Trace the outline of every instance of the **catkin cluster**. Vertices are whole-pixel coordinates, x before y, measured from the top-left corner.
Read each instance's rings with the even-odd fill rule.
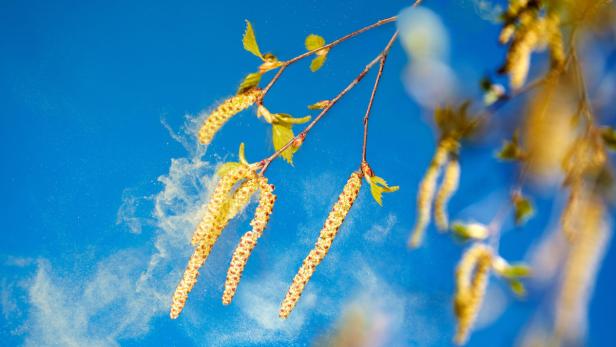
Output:
[[[605,207],[598,197],[587,197],[577,202],[576,212],[571,216],[576,220],[575,224],[579,228],[576,234],[576,242],[571,244],[564,268],[560,291],[555,307],[555,336],[563,343],[574,343],[583,336],[586,322],[587,308],[598,268],[603,254],[607,245],[609,231],[605,219]]]
[[[240,164],[228,170],[220,179],[208,203],[205,207],[204,216],[198,225],[192,239],[192,243],[196,247],[194,252],[190,258],[184,274],[173,295],[170,316],[173,319],[177,318],[184,307],[189,294],[196,282],[199,274],[199,270],[205,262],[222,231],[231,219],[237,215],[248,203],[252,195],[263,186],[270,187],[265,180],[265,185],[262,184],[264,178],[258,175],[249,165]]]
[[[259,88],[252,88],[252,89],[234,96],[224,101],[209,114],[198,132],[198,139],[201,144],[209,144],[215,135],[230,118],[254,104],[260,96],[262,92]]]
[[[460,168],[457,153],[459,145],[457,141],[450,138],[445,138],[439,142],[431,162],[419,186],[417,198],[417,213],[416,222],[409,240],[409,246],[415,248],[421,244],[425,230],[429,224],[433,201],[435,206],[435,216],[438,228],[445,231],[448,227],[448,219],[446,209],[447,203],[457,189],[460,175]],[[442,182],[437,193],[437,183],[440,172],[444,167],[444,173]]]
[[[456,291],[454,299],[454,312],[457,319],[457,326],[454,341],[456,344],[461,345],[465,343],[482,303],[485,293],[489,272],[492,266],[493,258],[493,252],[491,248],[484,244],[478,243],[467,250],[464,254],[457,267],[455,275],[456,285]]]
[[[330,248],[339,228],[344,221],[358,195],[362,183],[361,174],[355,171],[347,181],[337,201],[330,212],[325,222],[315,246],[304,260],[291,285],[280,307],[279,314],[280,318],[287,318],[297,303],[307,283],[315,271],[320,262],[324,259]]]
[[[245,266],[258,240],[266,226],[271,215],[276,197],[273,193],[274,186],[268,183],[265,177],[260,176],[255,184],[260,190],[260,194],[259,203],[254,216],[251,222],[252,230],[244,234],[234,252],[232,258],[227,274],[224,291],[222,299],[223,304],[227,305],[231,302],[235,294]]]
[[[531,54],[535,51],[541,49],[547,45],[549,49],[553,69],[557,69],[561,67],[565,60],[562,35],[560,29],[560,16],[553,9],[545,9],[546,14],[542,16],[542,10],[536,1],[521,1],[511,0],[510,5],[505,15],[505,23],[499,37],[500,43],[505,44],[511,41],[503,67],[500,72],[509,74],[511,88],[518,89],[524,85],[529,71]]]

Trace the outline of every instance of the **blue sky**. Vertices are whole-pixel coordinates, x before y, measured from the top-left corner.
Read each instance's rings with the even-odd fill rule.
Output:
[[[149,2],[8,1],[0,3],[0,94],[3,100],[0,121],[0,154],[3,159],[0,193],[5,199],[0,215],[4,222],[0,236],[0,270],[1,340],[3,345],[122,346],[268,346],[307,345],[330,329],[350,307],[361,307],[383,323],[389,346],[449,346],[455,324],[451,307],[454,267],[464,247],[430,227],[424,247],[414,252],[406,249],[406,240],[414,221],[416,188],[433,153],[435,137],[428,114],[406,90],[402,77],[409,60],[399,43],[393,47],[373,111],[368,159],[376,174],[401,187],[400,192],[386,195],[382,209],[373,201],[365,187],[330,252],[311,281],[295,312],[288,321],[277,320],[277,309],[294,274],[317,237],[320,227],[348,176],[359,165],[363,114],[371,87],[372,74],[337,105],[313,131],[295,157],[295,168],[277,160],[267,172],[279,195],[270,224],[252,255],[234,303],[224,308],[220,302],[226,269],[236,241],[248,227],[250,208],[224,233],[205,267],[181,318],[172,322],[168,317],[169,299],[191,252],[188,238],[211,189],[215,167],[224,160],[235,160],[238,143],[245,142],[248,160],[257,161],[272,152],[269,127],[250,110],[230,121],[207,149],[196,145],[193,134],[201,113],[233,93],[244,75],[256,69],[258,61],[241,47],[244,19],[251,19],[262,49],[285,59],[302,53],[304,36],[316,32],[330,41],[358,28],[398,13],[409,1],[301,1]],[[307,115],[306,105],[334,96],[380,51],[395,28],[392,23],[333,49],[323,70],[311,74],[307,62],[292,66],[266,99],[271,111]],[[449,48],[441,60],[454,71],[463,97],[479,97],[478,81],[486,71],[497,69],[505,52],[495,44],[498,31],[472,1],[425,1],[449,31]],[[450,205],[452,217],[489,222],[511,183],[513,167],[492,160],[493,146],[500,144],[499,136],[463,148],[461,186]],[[489,289],[495,303],[470,341],[473,346],[509,346],[544,304],[550,290],[531,284],[529,297],[520,303],[495,279]],[[531,246],[556,227],[556,213],[564,198],[540,191],[536,193],[537,216],[520,230],[506,224],[500,251],[507,260],[533,259]],[[593,346],[610,345],[616,283],[616,255],[608,247],[590,308],[589,344]],[[514,102],[505,112],[513,113],[521,107]]]

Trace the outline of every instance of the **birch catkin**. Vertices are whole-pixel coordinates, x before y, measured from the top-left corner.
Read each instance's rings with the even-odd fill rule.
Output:
[[[598,197],[594,196],[585,198],[578,202],[578,210],[573,217],[577,220],[575,224],[578,228],[575,242],[571,244],[569,252],[564,268],[560,291],[555,307],[555,336],[564,344],[576,343],[583,337],[586,327],[586,320],[588,303],[592,294],[592,290],[602,257],[608,244],[609,229],[605,216],[605,207]]]
[[[199,274],[199,270],[206,260],[223,229],[228,219],[226,206],[228,206],[229,192],[238,181],[254,174],[254,172],[246,165],[241,165],[231,170],[221,177],[206,207],[206,214],[197,228],[193,237],[193,244],[198,245],[190,258],[185,271],[173,295],[170,313],[171,319],[176,319],[184,308],[188,295],[196,283]]]
[[[201,127],[198,133],[199,142],[203,144],[209,144],[215,135],[229,119],[238,113],[254,104],[261,94],[261,90],[257,88],[253,88],[243,93],[234,96],[226,100],[218,106],[215,110],[210,113]]]
[[[492,265],[493,255],[491,248],[483,244],[476,244],[465,252],[457,267],[455,276],[456,282],[456,293],[454,299],[454,312],[457,319],[457,327],[454,342],[459,345],[464,344],[468,338],[469,333],[482,303],[484,296],[490,269]]]
[[[431,208],[435,193],[438,176],[441,168],[444,164],[447,158],[450,146],[449,141],[445,140],[440,141],[429,167],[424,176],[420,184],[417,197],[417,211],[416,222],[409,241],[409,246],[414,248],[420,245],[426,228],[430,222]]]
[[[232,258],[227,274],[224,291],[222,299],[223,304],[227,305],[231,302],[235,294],[245,266],[256,244],[258,239],[267,225],[271,214],[276,197],[273,193],[274,187],[267,182],[267,179],[262,176],[258,178],[258,185],[260,192],[259,204],[255,212],[251,225],[253,229],[242,236],[239,243],[234,252]]]
[[[304,260],[294,279],[281,305],[279,312],[279,316],[284,319],[287,318],[297,303],[307,283],[315,271],[316,268],[326,255],[330,248],[339,228],[344,221],[358,195],[362,182],[361,175],[355,171],[347,181],[337,201],[330,212],[325,222],[315,246]]]
[[[448,229],[449,222],[448,224],[447,204],[453,194],[454,194],[458,187],[460,175],[460,165],[458,160],[450,154],[450,158],[444,168],[443,180],[437,193],[434,205],[435,222],[439,230],[444,231]]]
[[[208,203],[205,207],[205,212],[203,218],[197,226],[192,238],[191,243],[196,246],[203,240],[206,235],[212,231],[222,230],[227,219],[227,204],[229,200],[229,193],[236,183],[255,173],[246,165],[239,165],[229,171],[219,179],[218,183],[212,194]]]

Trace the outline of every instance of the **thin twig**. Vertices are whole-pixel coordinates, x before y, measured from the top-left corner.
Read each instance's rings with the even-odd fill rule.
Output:
[[[353,79],[351,83],[344,88],[340,93],[330,100],[326,107],[299,133],[292,139],[279,149],[267,158],[262,161],[263,166],[260,172],[262,174],[266,171],[271,162],[279,156],[283,152],[292,145],[294,141],[305,138],[307,134],[339,100],[343,97],[361,81],[374,65],[380,62],[381,58],[381,54],[380,54],[364,67],[364,69]]]
[[[355,31],[344,36],[334,41],[319,48],[306,52],[295,57],[289,60],[283,62],[276,74],[270,81],[263,90],[260,100],[261,101],[277,81],[288,66],[296,62],[312,55],[319,51],[327,50],[347,40],[357,36],[365,32],[370,30],[395,21],[397,20],[397,16],[393,16],[385,19],[380,20],[372,24]]]
[[[399,35],[399,31],[396,31],[389,41],[387,45],[383,51],[380,56],[380,63],[378,71],[371,94],[363,121],[364,129],[363,139],[362,154],[362,163],[366,162],[367,144],[368,129],[369,119],[374,100],[380,81],[389,52],[393,44]]]

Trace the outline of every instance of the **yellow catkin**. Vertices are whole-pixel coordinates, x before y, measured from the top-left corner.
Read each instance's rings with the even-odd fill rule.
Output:
[[[176,319],[184,308],[188,295],[196,283],[199,274],[199,270],[206,260],[224,227],[221,223],[226,223],[227,219],[226,208],[228,200],[228,193],[238,181],[254,173],[248,166],[243,165],[232,169],[221,178],[206,208],[206,215],[197,228],[195,234],[197,238],[193,237],[193,241],[198,245],[191,256],[182,278],[179,283],[172,297],[172,301],[170,315],[171,319]]]
[[[523,12],[520,21],[520,25],[511,44],[507,55],[505,61],[504,71],[508,72],[510,79],[510,84],[513,89],[518,89],[524,85],[529,71],[531,54],[541,42],[542,36],[545,30],[545,21],[541,18],[531,15],[527,12]]]
[[[479,243],[467,250],[464,254],[457,267],[455,276],[456,284],[456,291],[454,299],[454,312],[457,319],[457,326],[454,341],[456,344],[461,345],[467,341],[470,330],[473,324],[480,308],[484,297],[490,269],[492,265],[493,255],[492,249],[486,245]]]
[[[315,271],[320,262],[324,259],[330,248],[339,228],[344,221],[354,202],[358,195],[362,183],[361,174],[355,171],[347,181],[337,201],[330,212],[325,222],[315,246],[304,260],[293,281],[281,305],[279,312],[279,316],[284,319],[287,318],[297,303],[307,283]]]
[[[224,176],[219,179],[216,187],[211,195],[209,202],[205,207],[204,216],[197,226],[192,238],[191,243],[196,246],[202,241],[207,234],[213,231],[220,232],[224,226],[226,220],[226,216],[229,198],[229,193],[237,182],[251,175],[254,175],[254,171],[250,169],[248,165],[240,165],[228,171]]]
[[[560,28],[560,18],[558,14],[554,13],[550,13],[546,18],[546,29],[548,37],[548,46],[550,54],[552,67],[555,68],[560,68],[564,63],[566,58],[565,53],[562,34]]]
[[[605,207],[598,197],[588,197],[583,201],[579,201],[575,218],[579,221],[575,224],[579,227],[576,237],[576,241],[570,245],[569,253],[565,262],[560,290],[555,307],[555,320],[554,329],[556,339],[565,345],[573,343],[579,343],[585,332],[588,306],[597,273],[608,242],[609,229],[605,217]]]
[[[454,194],[458,187],[460,176],[460,165],[458,159],[453,156],[444,167],[443,180],[437,193],[434,206],[435,221],[438,229],[442,231],[446,231],[449,224],[447,210],[447,204],[452,195]]]
[[[254,176],[246,179],[235,191],[229,202],[227,209],[226,218],[227,220],[231,220],[243,210],[250,201],[251,198],[256,192],[259,188],[259,180],[255,177],[253,177],[257,175],[255,173]]]
[[[234,96],[226,100],[210,113],[201,127],[198,133],[198,139],[201,144],[209,144],[215,135],[226,122],[232,117],[238,113],[254,104],[261,94],[261,90],[257,88],[253,88],[246,92]]]
[[[240,241],[233,254],[232,259],[227,274],[222,301],[226,305],[231,302],[235,294],[245,266],[256,244],[258,239],[267,225],[271,214],[276,197],[273,193],[274,187],[268,183],[266,178],[258,177],[260,192],[259,204],[256,209],[255,214],[251,222],[252,230],[246,233],[241,237]]]
[[[416,222],[409,240],[409,246],[414,248],[419,246],[423,238],[423,235],[430,221],[431,209],[435,193],[438,176],[441,168],[444,164],[451,146],[447,140],[442,140],[439,144],[428,169],[425,174],[419,186],[417,198],[417,211]]]

